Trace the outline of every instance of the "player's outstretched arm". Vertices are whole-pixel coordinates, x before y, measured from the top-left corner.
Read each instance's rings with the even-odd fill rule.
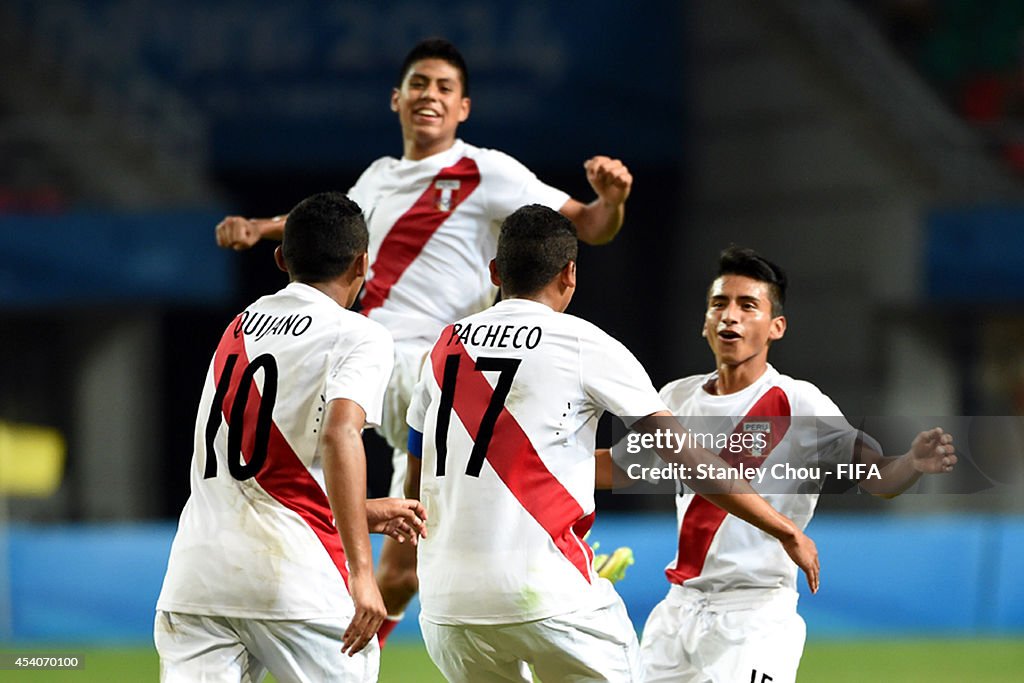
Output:
[[[262,238],[282,240],[287,214],[268,218],[247,218],[239,216],[226,216],[216,227],[216,238],[218,246],[238,250],[242,250],[250,248]]]
[[[413,545],[417,545],[419,537],[426,537],[426,513],[422,504],[417,500],[397,498],[380,498],[367,500],[367,519],[370,532],[384,534],[392,537],[400,543],[408,541]]]
[[[351,656],[363,649],[376,633],[386,615],[385,607],[372,571],[373,561],[368,529],[366,490],[366,469],[361,430],[365,423],[365,412],[356,402],[346,399],[334,399],[327,404],[320,440],[320,447],[328,498],[349,564],[349,590],[355,606],[355,613],[342,639],[342,652]]]
[[[740,518],[777,539],[790,557],[804,572],[812,592],[817,592],[820,582],[820,565],[815,544],[791,519],[776,510],[744,480],[705,480],[697,482],[692,479],[684,480],[696,493],[727,512]],[[701,466],[706,468],[725,469],[728,463],[704,448],[685,446],[676,450],[667,446],[654,449],[665,462],[679,464],[690,472],[697,472]],[[675,435],[661,443],[694,444],[700,441],[687,438],[685,430],[669,412],[660,411],[634,422],[633,429],[654,435],[668,433]]]
[[[625,203],[631,191],[633,178],[628,169],[620,160],[604,156],[595,156],[585,162],[584,167],[588,181],[598,197],[587,205],[571,198],[561,207],[560,212],[571,220],[577,228],[579,239],[586,243],[596,245],[605,244],[613,239],[623,224],[625,209]]]
[[[922,474],[936,474],[952,472],[957,461],[952,435],[937,427],[920,433],[914,439],[908,452],[900,456],[886,457],[879,453],[862,439],[858,439],[857,446],[858,461],[869,465],[877,465],[880,477],[866,477],[859,482],[860,487],[871,494],[886,498],[893,498],[901,494],[916,483]]]

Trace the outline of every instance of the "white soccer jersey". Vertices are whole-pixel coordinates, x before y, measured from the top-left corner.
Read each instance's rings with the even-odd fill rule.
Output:
[[[418,338],[430,344],[444,325],[489,307],[497,292],[490,280],[488,265],[496,251],[497,237],[501,222],[522,205],[536,203],[558,210],[570,198],[566,193],[546,185],[516,159],[496,150],[477,148],[458,139],[450,149],[419,161],[383,157],[370,165],[347,194],[363,208],[370,234],[369,253],[371,265],[361,302],[363,312],[389,329],[396,340]]]
[[[428,535],[420,543],[417,556],[423,618],[439,624],[487,624],[524,622],[597,606],[615,596],[592,570],[592,552],[582,538],[594,520],[595,434],[598,418],[606,410],[621,416],[643,416],[665,409],[640,363],[624,346],[590,323],[531,300],[511,299],[445,328],[431,352],[409,410],[409,426],[423,433],[421,499],[427,510]]]
[[[191,475],[191,495],[182,512],[157,606],[158,610],[216,616],[274,619],[305,619],[352,614],[345,557],[325,491],[318,442],[325,406],[334,399],[351,399],[365,410],[368,424],[379,423],[383,394],[393,363],[392,339],[382,326],[344,308],[313,287],[293,282],[280,292],[255,301],[226,328],[209,369],[197,417]]]
[[[858,431],[849,426],[836,405],[814,385],[780,374],[770,365],[761,378],[742,391],[727,395],[712,395],[703,388],[714,375],[692,376],[671,382],[659,394],[674,415],[699,418],[727,417],[736,432],[766,434],[766,447],[740,456],[744,466],[761,468],[767,473],[762,481],[750,480],[750,485],[774,507],[804,529],[813,515],[819,494],[808,492],[807,478],[787,474],[786,464],[798,472],[800,467],[825,469],[836,463],[852,461]],[[797,569],[776,539],[688,491],[676,497],[679,533],[676,559],[665,570],[669,582],[711,592],[750,588],[796,588]],[[711,421],[693,420],[691,429],[708,425]],[[720,453],[730,464],[737,464],[735,457]]]

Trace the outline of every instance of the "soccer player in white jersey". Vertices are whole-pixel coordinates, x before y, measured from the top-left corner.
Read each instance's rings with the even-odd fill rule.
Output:
[[[445,327],[432,349],[408,411],[410,434],[407,496],[419,495],[427,513],[428,534],[418,548],[421,595],[421,627],[430,657],[450,682],[529,681],[528,662],[543,681],[637,681],[639,676],[638,643],[623,603],[608,581],[594,574],[591,548],[581,540],[594,520],[595,434],[598,419],[606,409],[647,431],[670,417],[641,365],[625,347],[592,324],[563,312],[575,292],[577,240],[573,223],[550,208],[531,204],[516,211],[504,222],[491,272],[503,295],[500,304]],[[712,498],[776,536],[817,585],[817,558],[813,543],[759,496],[730,493]],[[681,455],[685,462],[702,457],[696,448]]]
[[[781,374],[768,363],[769,348],[787,331],[783,308],[787,282],[783,270],[751,250],[731,247],[721,254],[719,273],[708,290],[703,333],[715,357],[716,370],[710,374],[687,377],[667,384],[659,394],[674,415],[706,421],[727,417],[735,433],[758,432],[768,437],[759,449],[735,455],[731,463],[771,470],[773,464],[788,464],[795,468],[857,462],[877,466],[879,476],[860,480],[862,489],[891,498],[914,484],[922,473],[950,472],[957,461],[951,437],[938,428],[917,435],[906,455],[883,458],[875,441],[848,425],[837,406],[814,385]],[[647,682],[793,683],[805,641],[805,623],[797,613],[796,571],[771,537],[721,512],[686,489],[677,498],[679,532],[676,557],[665,571],[671,585],[668,595],[650,614],[642,634],[642,654]],[[805,527],[813,515],[819,494],[806,492],[807,480],[772,476],[751,484],[777,509]]]
[[[402,158],[384,157],[370,164],[348,193],[364,209],[370,233],[370,268],[362,301],[362,312],[387,327],[396,341],[395,369],[387,395],[380,432],[394,449],[391,496],[399,496],[404,478],[406,434],[405,412],[424,357],[443,325],[490,306],[496,295],[486,266],[494,254],[500,222],[518,207],[535,202],[556,209],[576,223],[580,240],[598,245],[610,241],[621,227],[633,177],[620,160],[596,156],[584,162],[585,174],[597,197],[587,205],[546,184],[515,159],[499,151],[475,147],[457,138],[457,127],[470,116],[469,79],[464,58],[449,41],[430,38],[416,45],[407,55],[391,97],[391,109],[398,115],[403,141]],[[385,636],[417,590],[414,547],[385,540],[377,577],[391,617],[380,636]],[[279,238],[285,218],[251,219],[231,215],[216,227],[220,246],[246,249],[262,237]]]
[[[379,423],[384,393],[393,364],[392,339],[381,325],[350,311],[368,266],[366,226],[359,206],[340,193],[325,193],[305,199],[290,212],[287,235],[275,254],[279,265],[291,275],[288,287],[253,302],[226,327],[211,363],[198,410],[191,475],[191,495],[182,512],[158,603],[154,632],[163,681],[259,681],[268,670],[280,681],[377,681],[379,650],[374,636],[386,613],[373,574],[368,530],[383,532],[413,545],[423,530],[423,507],[416,501],[387,498],[367,501],[362,428]]]

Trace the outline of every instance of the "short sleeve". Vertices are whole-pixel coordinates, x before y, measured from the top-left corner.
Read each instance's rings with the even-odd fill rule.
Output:
[[[580,380],[585,392],[597,406],[623,419],[628,428],[639,418],[667,409],[655,390],[648,375],[638,360],[625,346],[595,327],[592,334],[587,334],[581,338]]]
[[[365,217],[371,208],[371,204],[374,198],[371,192],[370,188],[372,184],[370,179],[379,173],[378,169],[387,162],[387,157],[382,157],[374,162],[364,170],[353,186],[346,193],[347,197],[356,203],[360,207]]]
[[[407,423],[412,430],[423,433],[426,419],[426,413],[430,400],[430,384],[434,381],[432,376],[433,368],[429,355],[421,368],[419,379],[413,390],[406,416]]]
[[[678,381],[673,381],[663,386],[658,392],[658,396],[666,406],[670,406],[673,390],[678,383]],[[670,408],[671,412],[674,409]]]
[[[378,426],[381,420],[384,393],[389,382],[394,362],[393,340],[388,332],[380,325],[367,321],[366,331],[347,353],[341,353],[332,365],[327,377],[325,400],[347,399],[355,402],[365,411],[367,426]]]
[[[817,464],[830,468],[839,463],[848,463],[853,460],[856,448],[856,442],[862,433],[850,425],[839,408],[831,399],[812,384],[805,382],[798,382],[798,395],[794,411],[795,418],[806,428],[801,429],[801,440],[809,440],[813,439],[813,443],[800,444],[807,449],[802,452],[812,452],[817,454]]]
[[[487,184],[488,211],[492,220],[500,221],[519,208],[528,204],[541,204],[557,211],[570,199],[567,193],[544,183],[531,171],[516,159],[501,152],[490,150],[488,160],[490,168],[485,169],[488,178],[494,181]]]

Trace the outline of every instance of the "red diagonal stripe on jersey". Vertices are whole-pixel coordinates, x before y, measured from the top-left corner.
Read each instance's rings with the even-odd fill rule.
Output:
[[[348,586],[348,571],[345,554],[326,494],[290,446],[275,424],[271,423],[267,457],[255,479],[267,493],[285,507],[297,513],[316,534]],[[218,386],[228,355],[238,354],[238,359],[234,365],[230,385],[221,408],[225,421],[229,421],[242,373],[249,363],[242,334],[235,335],[237,319],[224,332],[215,356],[214,381]],[[243,432],[241,451],[246,464],[252,458],[256,424],[261,398],[255,382],[250,382],[244,415],[244,424],[250,427]]]
[[[397,220],[383,240],[371,268],[372,277],[367,280],[362,302],[362,314],[367,314],[386,300],[392,288],[423,249],[428,240],[460,204],[476,189],[480,182],[480,173],[475,161],[464,156],[455,164],[440,171],[430,182],[426,190],[408,210]],[[439,181],[458,181],[459,188],[452,191],[449,204],[444,211],[437,206],[442,191],[435,187]]]
[[[700,575],[714,537],[728,513],[700,496],[695,496],[687,508],[680,526],[676,564],[664,572],[671,583],[678,584]],[[731,453],[725,449],[718,455],[730,465],[759,466],[786,434],[790,423],[790,406],[786,394],[778,387],[773,387],[760,398],[735,428],[734,433],[740,433],[745,423],[768,420],[771,425],[768,447],[758,458],[744,453]]]
[[[585,533],[593,523],[593,513],[586,515],[578,503],[543,463],[526,434],[512,415],[503,408],[496,422],[485,460],[523,507],[549,535],[557,548],[580,572],[587,581],[591,582],[593,551],[576,533]],[[479,426],[493,393],[493,389],[482,372],[474,370],[475,363],[449,325],[430,354],[435,378],[439,385],[443,384],[444,365],[448,354],[459,354],[462,358],[459,365],[453,408],[472,440],[476,440]],[[454,335],[454,341],[446,344]]]

